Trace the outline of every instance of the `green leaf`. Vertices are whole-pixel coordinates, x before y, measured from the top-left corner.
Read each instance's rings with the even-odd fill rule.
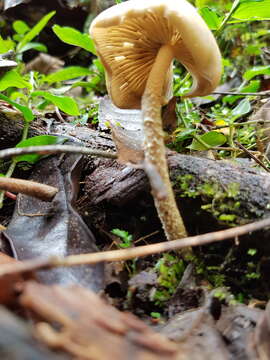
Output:
[[[176,141],[179,142],[183,141],[191,137],[192,137],[192,136],[196,131],[196,129],[184,129],[186,130],[179,131],[176,135]]]
[[[88,34],[82,33],[79,31],[70,27],[62,27],[58,25],[54,25],[52,29],[53,29],[54,32],[62,41],[71,45],[77,46],[82,48],[96,55],[96,53],[93,40],[92,40]]]
[[[200,8],[199,11],[200,15],[201,15],[208,26],[211,30],[217,30],[219,27],[222,21],[222,18],[217,15],[217,13],[212,10],[208,7],[202,7],[204,8]]]
[[[232,17],[235,18],[243,20],[265,20],[270,19],[270,0],[242,0],[239,5],[235,12],[233,13]]]
[[[21,52],[21,50],[25,45],[33,40],[43,29],[47,24],[50,19],[54,16],[56,12],[54,11],[51,12],[43,17],[31,30],[27,33],[26,34],[20,42],[17,47],[17,51],[20,52]]]
[[[16,148],[28,147],[33,146],[38,146],[49,145],[62,144],[65,140],[64,138],[50,135],[39,135],[41,136],[37,136],[30,138],[29,138],[20,142],[16,145]],[[37,154],[27,154],[23,155],[19,155],[14,157],[13,159],[17,162],[22,162],[22,161],[31,163],[32,164],[36,163],[40,158],[44,156],[45,155]]]
[[[251,111],[251,107],[250,102],[249,100],[245,98],[233,109],[231,113],[233,120],[233,121],[246,114],[250,112]]]
[[[19,34],[23,35],[24,34],[30,30],[29,26],[23,21],[19,20],[13,22],[12,26],[16,33]]]
[[[8,52],[9,50],[13,50],[15,46],[15,43],[11,40],[10,39],[4,40],[0,34],[0,54],[2,54]]]
[[[0,99],[4,100],[5,101],[16,108],[20,111],[21,111],[26,122],[31,122],[35,118],[33,113],[30,108],[21,105],[11,100],[6,96],[2,94],[0,94]]]
[[[259,80],[251,80],[249,84],[244,87],[238,90],[243,93],[243,95],[244,96],[238,95],[230,95],[223,97],[222,101],[225,103],[233,104],[234,103],[239,99],[246,95],[244,95],[245,92],[246,93],[252,92],[256,93],[260,88],[261,81]]]
[[[244,73],[243,77],[245,80],[249,80],[258,75],[270,75],[270,66],[268,65],[264,66],[257,66],[252,68],[248,70]]]
[[[10,100],[12,100],[16,101],[16,99],[23,99],[23,100],[26,104],[28,100],[28,96],[22,93],[23,92],[16,91],[12,91],[12,92],[9,96]]]
[[[92,72],[88,69],[83,67],[76,66],[72,66],[60,70],[53,73],[45,77],[44,81],[51,83],[69,80],[72,79],[83,76],[89,75]]]
[[[28,43],[24,46],[21,48],[20,53],[21,53],[25,52],[31,49],[34,49],[40,52],[48,52],[48,51],[47,47],[43,44],[38,42],[30,42]]]
[[[67,114],[75,116],[80,115],[79,109],[77,103],[71,97],[65,96],[57,96],[45,91],[36,91],[31,94],[32,97],[40,96],[47,100],[51,102],[61,110]]]
[[[210,1],[208,0],[195,0],[195,4],[196,8],[201,8],[206,6],[206,4]]]
[[[26,88],[31,89],[32,87],[30,83],[23,79],[23,77],[15,70],[11,70],[4,74],[0,80],[0,91],[3,91],[10,87],[22,88]]]
[[[197,137],[201,140],[206,144],[207,144],[208,148],[195,139],[194,138],[192,144],[188,147],[192,150],[196,150],[201,151],[206,150],[211,147],[214,147],[223,145],[227,140],[226,136],[219,132],[215,131],[211,131]]]

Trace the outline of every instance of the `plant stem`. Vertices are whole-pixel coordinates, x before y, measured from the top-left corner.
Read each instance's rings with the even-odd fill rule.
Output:
[[[21,141],[26,140],[28,136],[29,126],[30,128],[30,122],[24,122],[23,133],[22,132],[22,137]]]
[[[142,109],[144,128],[145,141],[144,142],[145,160],[152,164],[157,170],[164,184],[167,195],[163,200],[159,198],[153,193],[156,208],[164,229],[167,239],[172,240],[185,237],[186,233],[185,227],[181,216],[177,207],[169,176],[166,158],[166,149],[164,144],[161,113],[161,101],[163,90],[165,76],[173,59],[173,51],[169,45],[165,45],[160,48],[153,66],[149,75],[144,93],[142,99]]]
[[[236,11],[240,4],[240,0],[235,0],[228,14],[226,15],[221,24],[215,33],[215,36],[218,37],[223,30],[226,25],[232,16],[235,11]]]
[[[207,149],[205,150],[209,150],[213,147],[210,146],[205,142],[198,136],[197,135],[193,135],[193,138],[203,146]]]

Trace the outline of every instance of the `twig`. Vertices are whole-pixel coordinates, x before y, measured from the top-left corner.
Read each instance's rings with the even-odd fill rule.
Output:
[[[257,97],[264,96],[268,96],[270,95],[270,91],[268,90],[269,91],[255,92],[232,92],[220,91],[216,91],[212,92],[212,94],[217,95],[229,95],[246,96],[259,96]]]
[[[52,200],[58,191],[59,190],[55,187],[51,186],[32,181],[21,179],[10,178],[4,177],[0,177],[0,189],[12,192],[21,193],[40,199],[44,201],[52,201]]]
[[[57,116],[60,121],[60,122],[65,123],[65,121],[62,116],[60,112],[58,107],[56,105],[55,108],[55,112]]]
[[[270,172],[269,168],[266,167],[263,162],[254,155],[240,143],[237,141],[235,141],[235,142],[240,149],[241,149],[247,154],[256,162],[265,170],[268,172]]]
[[[270,121],[266,121],[262,119],[257,119],[259,120],[252,120],[244,122],[239,123],[235,122],[233,124],[234,127],[238,127],[247,125],[258,124],[265,124],[270,123]],[[211,130],[213,130],[225,128],[229,127],[229,124],[224,124],[226,125],[223,125],[211,127]]]
[[[39,259],[29,260],[15,264],[4,264],[0,266],[0,277],[11,274],[24,272],[41,269],[46,269],[56,267],[89,264],[95,264],[101,262],[122,261],[169,251],[181,249],[193,246],[200,246],[215,242],[226,240],[252,232],[257,231],[270,226],[270,216],[269,218],[248,224],[228,229],[180,239],[150,245],[140,246],[134,248],[93,253],[89,254],[72,255],[65,258],[53,257],[46,259]]]
[[[34,153],[38,153],[43,155],[47,154],[60,153],[78,153],[86,155],[96,156],[115,159],[117,157],[116,153],[112,152],[108,152],[99,150],[90,149],[86,147],[82,146],[62,145],[46,145],[44,146],[33,146],[21,148],[11,148],[0,151],[0,159],[7,158],[19,155],[29,154]]]

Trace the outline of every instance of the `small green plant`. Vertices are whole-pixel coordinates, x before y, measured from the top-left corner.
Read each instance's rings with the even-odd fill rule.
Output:
[[[160,319],[161,318],[161,314],[158,312],[152,312],[151,311],[150,316],[155,319]]]
[[[158,280],[157,278],[158,287],[154,293],[153,299],[156,305],[161,305],[169,299],[174,293],[181,279],[185,269],[185,265],[182,259],[174,255],[168,254],[164,254],[158,261],[155,266],[155,270],[158,274]]]
[[[121,243],[118,245],[120,248],[127,248],[131,246],[132,244],[133,237],[132,235],[128,233],[128,231],[123,230],[115,228],[116,229],[111,230],[111,233],[117,236],[121,239]]]

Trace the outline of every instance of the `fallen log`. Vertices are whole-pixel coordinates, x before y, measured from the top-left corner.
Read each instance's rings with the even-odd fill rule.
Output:
[[[203,231],[209,231],[214,222],[220,225],[238,225],[257,220],[269,216],[270,200],[270,175],[257,167],[250,161],[246,159],[231,161],[217,161],[168,151],[168,159],[171,178],[174,184],[174,191],[181,204],[181,210],[189,228],[194,229],[194,224],[203,218],[207,219],[207,224]],[[84,189],[87,193],[78,202],[80,209],[90,211],[94,207],[106,212],[106,207],[112,206],[121,207],[142,197],[151,203],[151,196],[147,197],[150,192],[150,188],[147,178],[142,170],[135,169],[130,166],[122,165],[115,160],[94,158],[86,165],[91,168],[91,173],[86,177]],[[80,141],[83,145],[100,150],[116,150],[110,134],[94,130],[84,126],[80,127],[67,124],[58,124],[50,127],[50,133],[61,136],[66,136]],[[6,138],[12,133],[6,131],[14,131],[19,135],[22,125],[18,113],[12,119],[8,115],[9,127],[0,126],[1,138]],[[42,120],[31,129],[33,135],[38,135],[46,133],[46,129],[41,126]],[[1,116],[6,116],[1,110]]]

